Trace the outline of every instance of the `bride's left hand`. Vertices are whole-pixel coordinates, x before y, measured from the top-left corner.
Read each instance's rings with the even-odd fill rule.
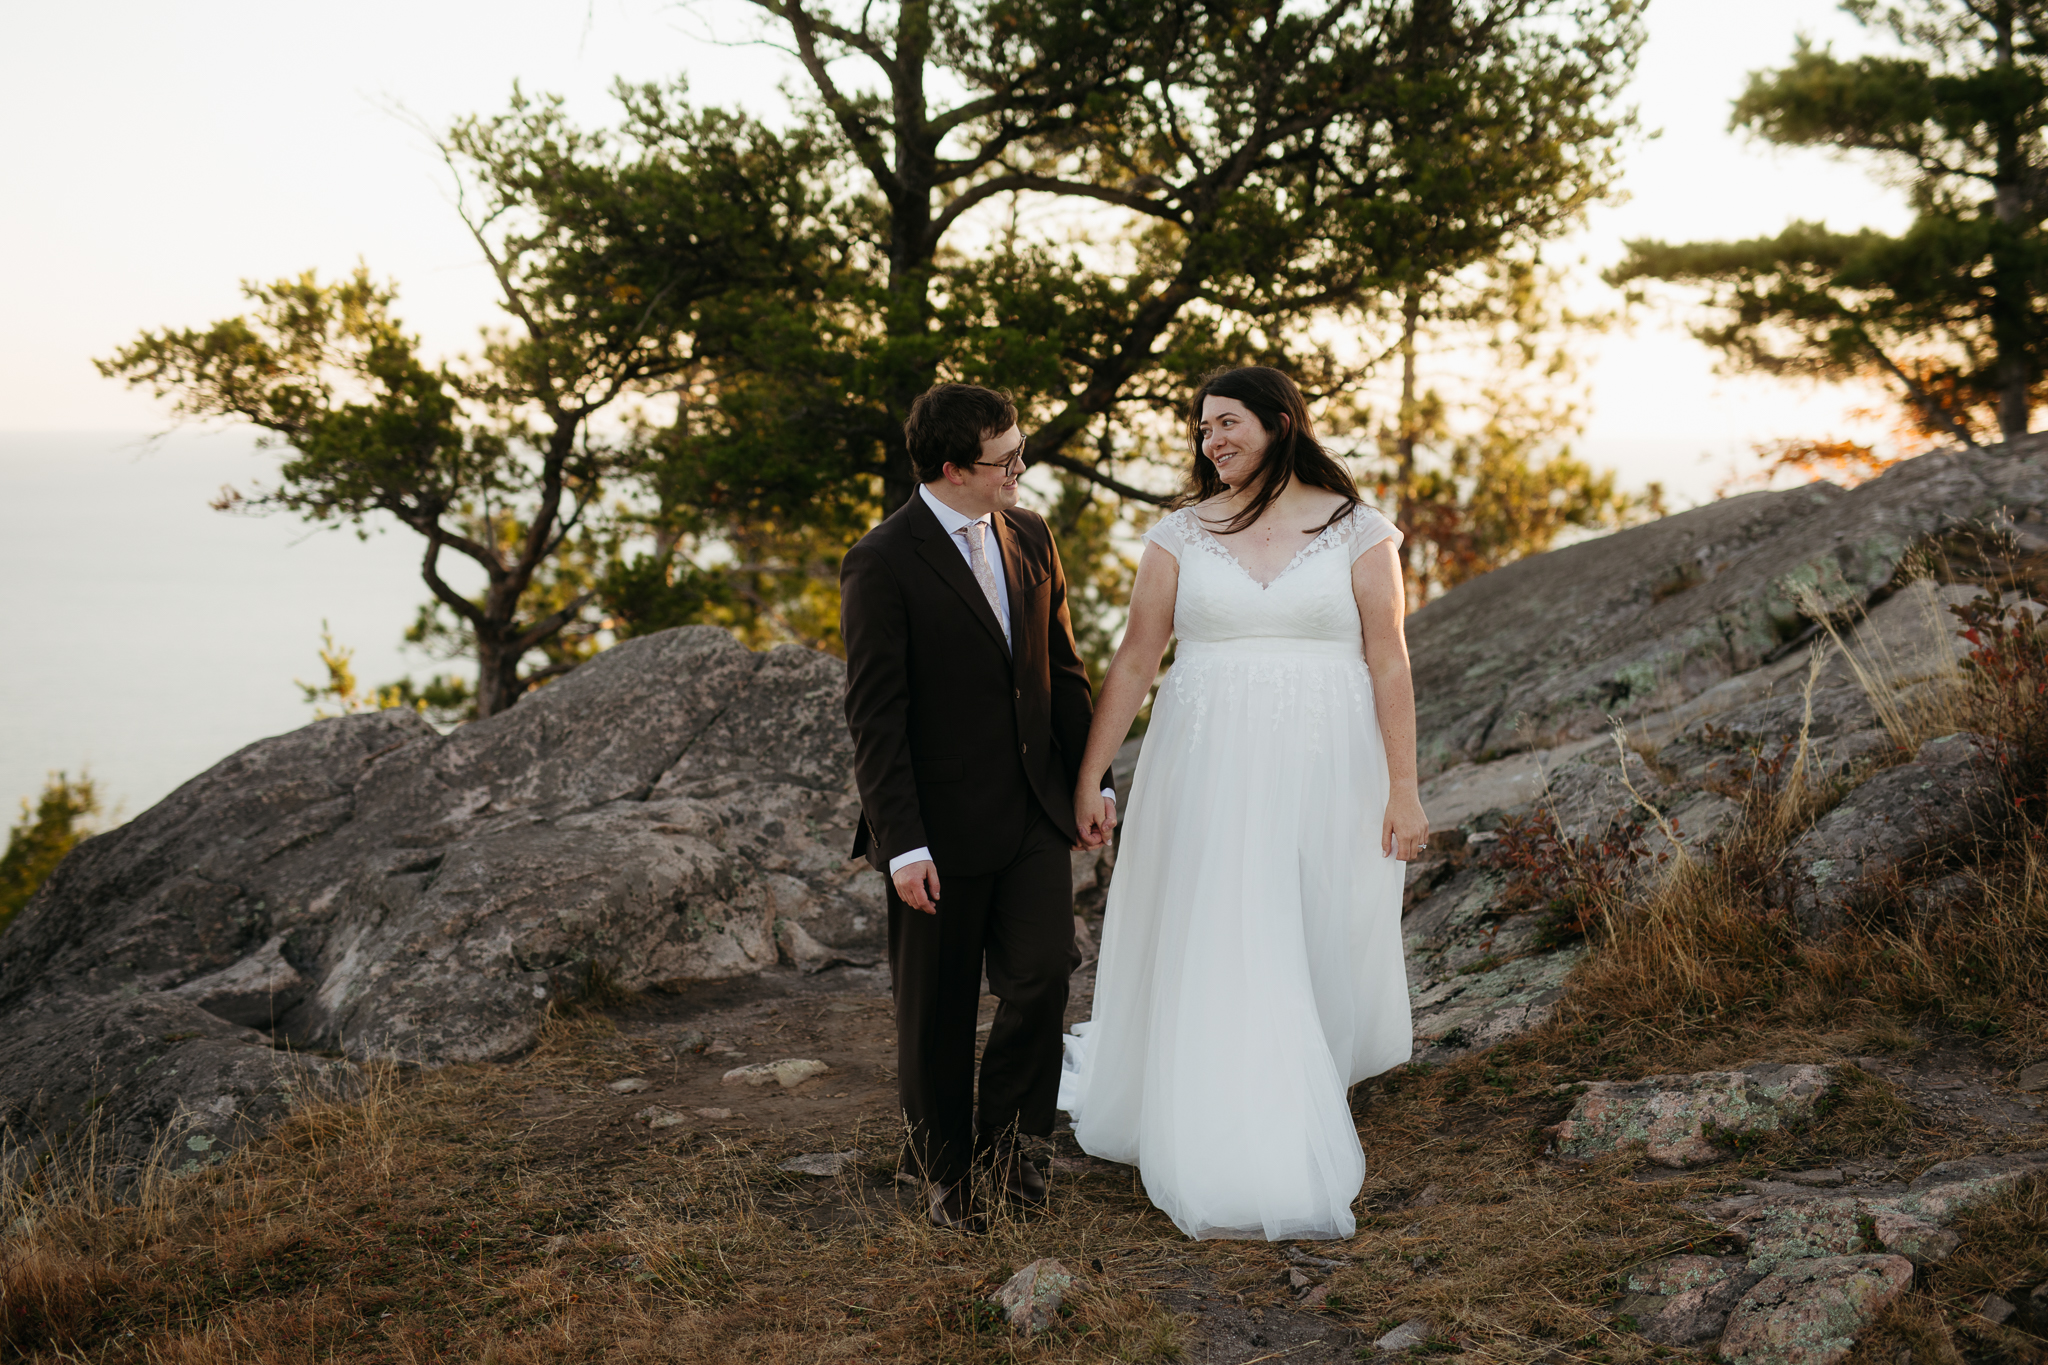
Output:
[[[1412,790],[1392,792],[1388,803],[1382,831],[1382,853],[1408,862],[1420,857],[1426,846],[1429,829],[1428,820],[1417,794]]]

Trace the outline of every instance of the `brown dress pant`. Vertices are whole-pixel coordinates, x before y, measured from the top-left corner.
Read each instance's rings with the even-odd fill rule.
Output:
[[[942,893],[935,916],[912,909],[888,886],[890,958],[898,1035],[898,1077],[911,1163],[928,1179],[951,1184],[968,1176],[975,1156],[1018,1134],[1050,1135],[1054,1125],[1069,980],[1079,961],[1074,939],[1069,840],[1039,811],[1011,861],[995,873],[956,876],[939,867]],[[975,1091],[976,1026],[984,964],[990,990],[1000,1001],[981,1061],[978,1106]]]

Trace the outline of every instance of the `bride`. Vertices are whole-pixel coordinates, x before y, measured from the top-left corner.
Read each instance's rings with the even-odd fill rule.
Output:
[[[1347,472],[1317,444],[1300,390],[1279,370],[1253,366],[1211,376],[1193,398],[1194,489],[1147,534],[1125,634],[1101,691],[1075,794],[1081,832],[1105,838],[1115,819],[1100,782],[1153,682],[1170,637],[1180,640],[1171,674],[1159,685],[1135,778],[1107,910],[1091,1019],[1069,1034],[1060,1098],[1083,1150],[1138,1167],[1150,1200],[1193,1238],[1349,1238],[1365,1165],[1346,1090],[1410,1057],[1411,1029],[1400,930],[1403,864],[1423,848],[1428,826],[1417,793],[1413,694],[1403,629],[1405,599],[1393,525],[1362,502]]]

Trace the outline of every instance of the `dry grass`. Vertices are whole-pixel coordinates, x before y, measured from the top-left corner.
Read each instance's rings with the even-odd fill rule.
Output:
[[[383,1075],[355,1101],[311,1104],[264,1139],[198,1176],[152,1179],[140,1205],[123,1208],[18,1186],[10,1206],[26,1223],[0,1244],[0,1357],[100,1362],[563,1361],[1171,1361],[1181,1357],[1192,1323],[1165,1308],[1162,1293],[1194,1289],[1255,1317],[1291,1307],[1280,1249],[1261,1243],[1188,1243],[1151,1207],[1127,1169],[1103,1165],[1055,1179],[1056,1202],[1045,1216],[1000,1219],[986,1239],[938,1233],[898,1205],[889,1179],[894,1133],[806,1132],[756,1146],[700,1140],[606,1155],[537,1148],[518,1103],[535,1084],[604,1073],[626,1045],[601,1019],[561,1024],[542,1053],[519,1067]],[[1355,1239],[1309,1250],[1353,1262],[1329,1278],[1328,1330],[1376,1334],[1418,1313],[1431,1316],[1445,1345],[1479,1361],[1648,1358],[1648,1346],[1603,1324],[1600,1307],[1627,1266],[1713,1235],[1675,1205],[1714,1179],[1636,1185],[1618,1178],[1628,1161],[1573,1171],[1539,1160],[1539,1127],[1559,1116],[1551,1069],[1527,1054],[1482,1067],[1395,1075],[1362,1097],[1361,1134],[1372,1162]],[[1027,1343],[1002,1330],[986,1300],[1016,1267],[1052,1254],[1088,1278],[1060,1329]],[[773,1164],[793,1151],[858,1145],[873,1154],[858,1171],[829,1182],[777,1172]]]

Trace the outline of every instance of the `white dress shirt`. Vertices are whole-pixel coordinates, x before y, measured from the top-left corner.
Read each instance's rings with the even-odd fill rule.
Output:
[[[920,485],[918,493],[936,517],[953,545],[972,570],[972,558],[965,539],[960,533],[965,528],[975,528],[968,533],[982,538],[982,545],[997,586],[998,617],[1006,644],[1013,644],[1005,570],[999,545],[992,533],[991,516],[970,518],[950,507],[934,495],[926,485]],[[903,867],[919,862],[933,860],[929,848],[921,846],[890,859],[889,870],[892,875]],[[1114,802],[1114,790],[1105,786],[1103,795]]]

